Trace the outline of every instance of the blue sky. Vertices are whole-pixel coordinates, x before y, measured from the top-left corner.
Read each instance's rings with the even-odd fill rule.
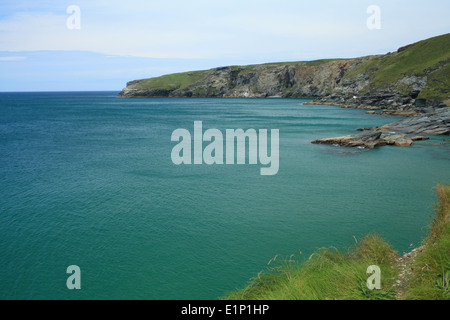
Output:
[[[311,1],[294,0],[186,1],[167,0],[163,1],[113,0],[65,0],[41,1],[1,0],[0,5],[0,91],[114,90],[122,89],[127,81],[181,71],[204,69],[220,66],[271,62],[353,57],[394,51],[401,46],[450,31],[450,0],[417,1],[413,0],[355,0],[339,1],[333,0]],[[381,29],[370,30],[366,23],[371,14],[367,13],[367,9],[371,4],[380,7]],[[80,8],[80,29],[69,29],[66,22],[71,15],[66,8],[74,4]]]

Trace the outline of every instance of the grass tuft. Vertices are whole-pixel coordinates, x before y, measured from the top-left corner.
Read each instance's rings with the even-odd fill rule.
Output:
[[[429,228],[429,235],[423,242],[424,248],[422,252],[417,256],[412,267],[414,273],[403,298],[413,300],[446,300],[450,299],[450,186],[437,185],[436,191],[439,200],[435,210],[436,214]]]
[[[292,256],[285,258],[276,256],[269,262],[269,266],[250,281],[249,285],[244,288],[228,294],[224,299],[235,300],[390,300],[399,298],[406,299],[450,299],[450,186],[437,185],[436,190],[439,201],[435,209],[436,214],[430,226],[428,236],[424,241],[423,249],[418,252],[411,264],[412,268],[410,277],[405,278],[407,283],[398,284],[400,272],[399,263],[402,259],[390,244],[383,239],[379,234],[372,233],[356,240],[355,244],[343,252],[335,248],[322,248],[315,251],[309,258]],[[377,265],[381,271],[381,289],[370,290],[367,285],[367,279],[371,274],[367,272],[367,267]],[[399,288],[405,291],[399,296]]]
[[[335,248],[325,248],[319,249],[306,260],[302,260],[297,257],[292,256],[287,259],[273,259],[272,262],[277,262],[276,266],[271,267],[254,277],[250,284],[243,289],[229,294],[225,299],[238,300],[339,300],[355,299],[359,300],[388,299],[396,294],[392,289],[397,271],[391,258],[395,251],[378,235],[372,234],[365,237],[345,253]],[[367,267],[376,263],[383,271],[383,290],[368,290],[366,283],[368,276]]]

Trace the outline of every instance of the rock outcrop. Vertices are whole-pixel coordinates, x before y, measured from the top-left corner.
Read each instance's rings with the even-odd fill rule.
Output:
[[[437,109],[437,110],[431,113],[423,114],[413,117],[411,117],[392,123],[379,127],[373,129],[380,132],[394,132],[404,134],[438,135],[450,135],[450,107]]]
[[[381,132],[371,131],[364,131],[358,134],[339,137],[322,139],[316,140],[311,143],[318,144],[329,144],[337,146],[348,147],[355,147],[372,149],[379,146],[389,145],[400,146],[411,146],[414,140],[410,137],[404,134],[397,135],[383,134]]]
[[[317,144],[329,144],[337,146],[350,147],[358,147],[369,148],[371,149],[375,147],[380,145],[380,138],[382,134],[381,132],[373,131],[364,131],[360,133],[352,135],[343,136],[339,137],[322,139],[312,141],[312,143]]]
[[[423,114],[413,117],[408,118],[392,123],[380,127],[360,129],[361,133],[339,137],[322,139],[311,141],[315,144],[328,144],[338,146],[367,148],[371,149],[380,146],[389,145],[400,146],[404,147],[413,145],[414,141],[425,140],[430,138],[421,135],[450,135],[450,107],[440,109],[428,114]]]
[[[243,97],[247,98],[284,97],[307,98],[324,96],[332,92],[348,71],[373,57],[366,57],[357,59],[290,63],[279,63],[250,66],[233,66],[217,68],[205,71],[199,80],[194,73],[187,73],[179,74],[180,77],[189,79],[183,83],[177,83],[176,79],[170,83],[164,82],[165,88],[158,88],[159,84],[151,79],[138,80],[129,82],[119,95],[121,97],[147,97],[151,96],[160,97],[221,97],[230,98]]]

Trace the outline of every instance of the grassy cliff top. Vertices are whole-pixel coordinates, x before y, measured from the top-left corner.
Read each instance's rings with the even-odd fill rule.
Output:
[[[313,97],[321,97],[331,94],[339,95],[343,92],[350,92],[356,95],[381,91],[387,91],[404,96],[413,96],[418,99],[433,99],[446,100],[450,99],[450,33],[420,41],[403,47],[392,53],[349,59],[324,59],[309,61],[275,62],[255,65],[221,67],[207,70],[185,72],[165,75],[153,78],[139,80],[128,83],[127,88],[130,95],[145,96],[183,95],[189,93],[204,92],[193,96],[216,96],[220,90],[220,96],[236,96],[238,92],[244,92],[245,86],[252,82],[253,92],[261,96],[268,96],[273,95],[273,91],[280,93],[290,92],[292,97],[302,97],[306,95]],[[290,72],[287,77],[283,67],[289,67]],[[246,81],[235,82],[238,76]],[[343,62],[338,65],[336,61]]]
[[[154,89],[171,90],[173,89],[184,88],[204,78],[211,70],[204,70],[202,71],[197,71],[178,73],[165,75],[158,77],[141,80],[139,80],[139,88],[147,90]]]
[[[320,60],[306,61],[277,62],[240,66],[231,66],[211,69],[207,70],[193,71],[170,74],[152,78],[137,80],[137,88],[141,90],[166,90],[183,89],[203,79],[212,72],[219,70],[222,68],[228,68],[242,72],[258,72],[262,68],[273,68],[288,65],[294,65],[317,66],[333,61],[342,60],[348,60],[346,59],[318,59]]]
[[[372,73],[370,87],[373,89],[382,88],[386,88],[395,83],[403,77],[416,75],[419,76],[428,76],[428,82],[425,88],[421,92],[418,98],[424,99],[433,98],[446,98],[449,96],[450,82],[450,66],[448,63],[450,60],[450,33],[427,39],[401,48],[396,52],[374,58],[359,66],[347,73],[345,78],[350,78],[361,73]]]
[[[376,300],[390,299],[445,300],[450,299],[450,186],[437,185],[436,190],[439,201],[435,210],[436,214],[429,228],[428,235],[422,246],[411,253],[401,256],[380,236],[376,234],[368,235],[357,241],[355,245],[346,251],[340,251],[334,248],[326,248],[318,250],[305,261],[301,261],[292,256],[287,259],[273,259],[270,264],[275,264],[252,279],[248,286],[229,294],[225,299],[242,300]],[[381,288],[369,290],[366,284],[368,278],[367,267],[377,265],[381,271]]]

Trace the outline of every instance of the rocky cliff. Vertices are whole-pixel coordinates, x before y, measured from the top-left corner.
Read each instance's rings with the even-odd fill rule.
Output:
[[[350,59],[335,59],[304,62],[272,63],[259,65],[222,67],[209,70],[173,74],[160,77],[129,82],[118,96],[122,97],[272,97],[317,98],[311,104],[333,104],[345,107],[410,111],[422,113],[450,105],[450,33],[403,47],[394,53]]]

